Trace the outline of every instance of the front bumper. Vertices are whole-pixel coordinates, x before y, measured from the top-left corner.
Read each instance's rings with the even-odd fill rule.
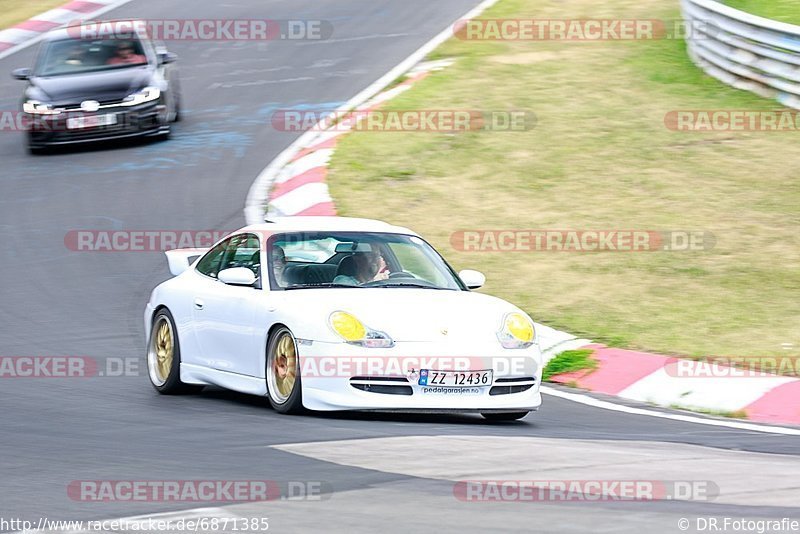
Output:
[[[299,345],[303,405],[310,410],[322,411],[345,410],[449,412],[516,412],[537,410],[542,402],[539,389],[542,371],[540,351],[536,345],[524,350],[505,350],[494,344],[485,345],[426,342],[398,342],[392,349],[368,349],[343,343],[308,342],[300,340]],[[421,369],[445,371],[478,371],[490,369],[494,370],[492,383],[485,386],[464,387],[424,386],[419,384],[419,373]]]
[[[169,127],[165,105],[155,102],[133,107],[120,107],[105,108],[94,114],[80,113],[81,116],[116,115],[116,124],[74,129],[67,128],[67,119],[78,116],[78,112],[66,112],[56,116],[28,116],[28,141],[31,148],[36,148],[120,139],[163,135],[169,132]]]

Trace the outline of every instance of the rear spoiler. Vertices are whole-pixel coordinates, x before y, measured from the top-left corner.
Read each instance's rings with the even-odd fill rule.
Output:
[[[209,249],[188,248],[165,251],[170,271],[173,276],[178,276],[189,268],[194,262],[198,258],[205,253]]]

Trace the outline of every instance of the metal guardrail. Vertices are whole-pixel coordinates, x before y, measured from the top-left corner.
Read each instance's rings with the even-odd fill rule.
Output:
[[[681,0],[683,16],[688,30],[686,39],[690,58],[708,74],[733,87],[753,92],[765,97],[775,99],[785,106],[800,110],[800,26],[783,23],[752,15],[711,0]]]

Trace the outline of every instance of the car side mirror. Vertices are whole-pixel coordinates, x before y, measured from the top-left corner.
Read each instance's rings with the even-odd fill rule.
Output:
[[[160,65],[170,64],[176,62],[178,58],[177,54],[170,52],[162,52],[158,54],[158,61]]]
[[[30,68],[18,68],[11,72],[12,77],[18,80],[28,80],[31,78],[32,72]]]
[[[228,285],[243,286],[253,286],[257,280],[256,276],[251,269],[244,267],[236,267],[223,270],[218,273],[218,279],[222,282]]]
[[[478,271],[474,270],[463,270],[458,273],[460,278],[469,289],[477,289],[481,287],[485,284],[486,279],[485,275]]]

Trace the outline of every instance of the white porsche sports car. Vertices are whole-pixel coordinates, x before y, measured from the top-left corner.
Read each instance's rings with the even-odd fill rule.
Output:
[[[166,252],[172,277],[153,290],[143,318],[147,337],[147,365],[151,383],[160,393],[174,394],[212,385],[250,394],[267,396],[278,413],[295,413],[302,410],[358,410],[448,412],[478,412],[488,419],[516,420],[539,407],[542,361],[532,320],[520,309],[500,299],[471,291],[482,286],[486,278],[478,271],[464,270],[457,274],[429,244],[413,231],[378,221],[335,217],[291,217],[242,228],[207,250],[181,249]]]

